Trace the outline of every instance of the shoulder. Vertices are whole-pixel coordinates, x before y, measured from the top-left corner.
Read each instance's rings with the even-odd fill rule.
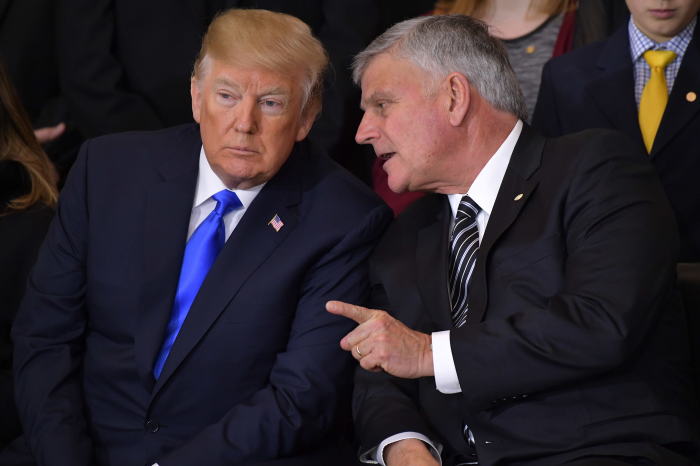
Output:
[[[290,156],[298,158],[295,162],[297,171],[301,171],[302,181],[302,199],[314,209],[328,216],[329,221],[339,221],[344,218],[357,218],[365,216],[369,211],[378,210],[382,216],[390,214],[388,207],[369,187],[326,155],[312,150],[305,144],[303,144]]]
[[[136,160],[145,156],[153,158],[161,154],[165,157],[181,152],[186,148],[201,146],[198,124],[186,124],[154,131],[134,131],[105,135],[86,141],[83,146],[82,151],[88,153],[90,158],[103,158],[118,157],[120,161]]]
[[[553,58],[546,63],[544,68],[545,72],[555,75],[573,75],[594,68],[602,52],[608,44],[610,39],[598,42],[570,51],[557,57]],[[563,82],[562,85],[567,85]]]

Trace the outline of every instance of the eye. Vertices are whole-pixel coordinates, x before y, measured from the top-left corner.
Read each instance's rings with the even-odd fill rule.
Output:
[[[267,98],[263,99],[259,103],[263,111],[269,114],[276,114],[282,112],[284,105],[281,101],[274,99]]]
[[[216,93],[216,97],[219,102],[226,104],[232,104],[236,102],[236,96],[226,91],[217,91]]]

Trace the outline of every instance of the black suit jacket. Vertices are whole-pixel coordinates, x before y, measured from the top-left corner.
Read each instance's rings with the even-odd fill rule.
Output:
[[[446,395],[436,391],[434,377],[407,381],[361,370],[357,371],[354,404],[356,430],[365,451],[391,435],[407,431],[420,432],[445,446],[444,457],[448,465],[469,454],[462,427],[467,424],[475,435],[479,464],[555,465],[584,455],[645,455],[665,465],[675,464],[676,456],[665,448],[691,451],[697,447],[697,415],[689,409],[690,373],[683,313],[674,290],[676,237],[672,215],[650,164],[639,153],[620,143],[616,132],[589,132],[548,140],[525,127],[510,160],[483,238],[468,291],[470,310],[465,326],[450,331],[451,345],[462,393]],[[387,309],[412,329],[428,332],[452,329],[447,276],[451,212],[445,195],[430,195],[416,202],[393,223],[372,255],[370,271],[372,290],[370,306]]]
[[[591,128],[612,128],[623,132],[636,143],[640,150],[646,153],[639,128],[637,107],[634,95],[634,73],[630,53],[628,30],[626,24],[606,41],[582,48],[552,60],[544,67],[541,86],[532,124],[548,136],[556,136]],[[700,261],[700,190],[696,176],[700,171],[700,153],[697,142],[700,129],[700,69],[700,27],[696,26],[694,36],[687,49],[670,95],[650,156],[673,208],[679,227],[681,243],[680,261],[691,262]],[[691,91],[697,98],[688,97]]]
[[[197,126],[189,125],[152,133],[127,133],[86,142],[68,180],[13,329],[17,402],[29,445],[39,465],[137,464],[188,465],[246,464],[311,450],[323,444],[349,391],[351,360],[337,345],[352,323],[324,311],[328,299],[358,300],[367,294],[365,259],[390,217],[389,211],[372,193],[327,158],[312,154],[299,143],[279,173],[267,183],[249,207],[208,274],[177,337],[160,377],[154,381],[152,370],[172,308],[194,195],[201,142]],[[285,224],[278,232],[268,224],[276,213]]]

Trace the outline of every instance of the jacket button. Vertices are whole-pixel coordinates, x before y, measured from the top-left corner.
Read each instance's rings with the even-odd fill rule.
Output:
[[[145,427],[146,431],[153,433],[159,432],[158,431],[160,427],[158,423],[150,419],[149,419],[145,421]]]

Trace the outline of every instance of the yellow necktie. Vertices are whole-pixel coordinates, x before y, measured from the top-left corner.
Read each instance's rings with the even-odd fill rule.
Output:
[[[668,91],[665,76],[665,67],[677,56],[673,51],[663,50],[654,51],[650,50],[644,53],[644,58],[650,66],[651,71],[651,75],[644,88],[641,97],[639,107],[639,123],[644,143],[648,152],[650,152],[664,112],[668,99]]]

